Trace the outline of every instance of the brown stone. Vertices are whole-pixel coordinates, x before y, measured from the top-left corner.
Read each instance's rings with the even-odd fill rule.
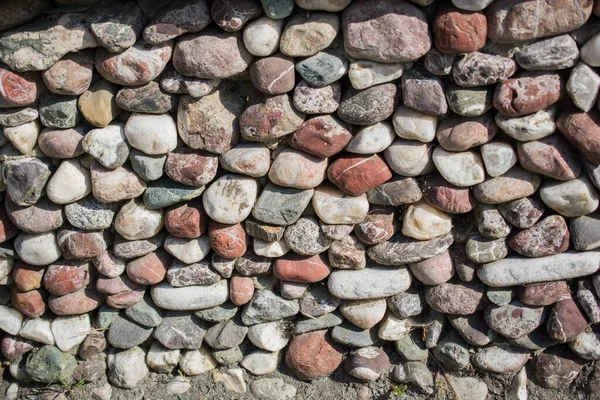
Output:
[[[448,106],[441,79],[440,78],[425,71],[422,71],[415,68],[411,68],[402,75],[402,94],[403,104],[407,107],[427,114],[438,115],[442,115],[446,114],[448,110]]]
[[[355,1],[343,11],[342,18],[342,25],[345,51],[354,58],[383,62],[403,62],[415,60],[426,54],[431,47],[431,40],[426,16],[421,9],[406,1],[385,0],[374,2],[367,0]]]
[[[440,254],[419,262],[409,264],[410,270],[413,276],[422,283],[426,285],[440,285],[450,280],[454,276],[455,272],[452,259],[448,250]]]
[[[16,236],[20,232],[18,228],[13,224],[7,212],[5,207],[0,207],[0,244]]]
[[[167,269],[171,261],[171,256],[163,250],[158,250],[158,251],[150,253],[146,255],[128,263],[126,267],[126,272],[130,279],[136,283],[143,285],[153,285],[160,282],[165,278]]]
[[[90,283],[90,277],[89,262],[84,262],[75,261],[71,262],[65,262],[52,264],[48,267],[43,280],[44,287],[53,295],[62,296],[76,291],[84,287]]]
[[[302,283],[313,283],[321,281],[328,277],[331,271],[324,253],[309,257],[299,256],[295,254],[285,256],[276,260],[273,269],[274,275],[281,280]]]
[[[445,6],[440,9],[433,23],[433,30],[435,47],[442,52],[448,54],[467,53],[479,50],[485,45],[487,34],[487,21],[485,15],[481,12],[470,12],[449,6]]]
[[[17,288],[13,288],[11,292],[11,304],[25,315],[31,318],[37,318],[43,315],[46,310],[46,294],[41,290],[33,290],[25,292],[20,292]]]
[[[565,281],[552,282],[524,285],[519,292],[519,299],[525,304],[533,306],[544,306],[553,304],[558,301],[569,297],[569,287]]]
[[[538,222],[532,227],[526,230],[521,231],[512,236],[507,240],[507,244],[518,253],[527,257],[543,257],[562,253],[568,249],[570,236],[567,225],[563,217],[559,215],[551,215]]]
[[[21,291],[28,291],[40,288],[42,285],[42,281],[46,267],[29,265],[22,261],[18,261],[13,268],[12,275],[16,288]]]
[[[79,348],[78,354],[82,359],[87,360],[98,354],[102,352],[106,349],[106,339],[103,332],[95,331],[90,331],[90,332],[85,339]]]
[[[453,185],[445,180],[438,172],[437,174],[427,176],[422,186],[423,194],[423,198],[431,205],[443,211],[450,213],[461,214],[469,212],[475,208],[476,202],[473,196],[471,189],[467,187],[460,187]]]
[[[263,10],[257,1],[239,0],[216,0],[212,3],[211,12],[212,19],[223,30],[232,32],[240,30],[250,20],[260,16]]]
[[[550,312],[547,321],[547,327],[548,333],[551,338],[563,343],[572,341],[587,328],[588,324],[586,319],[573,298],[569,296],[556,302]]]
[[[536,141],[526,142],[517,142],[517,151],[519,162],[523,168],[532,172],[547,176],[556,180],[565,181],[577,178],[581,172],[581,164],[578,156],[564,137],[558,134],[554,134]]]
[[[109,203],[138,197],[146,190],[146,183],[128,167],[120,167],[111,170],[103,167],[98,163],[94,163],[90,169],[91,175],[93,195],[98,201]]]
[[[39,134],[38,143],[41,151],[48,156],[52,158],[56,158],[65,159],[78,157],[84,153],[82,146],[82,141],[85,135],[84,130],[80,127],[76,127],[69,129],[62,129],[46,128]]]
[[[91,124],[98,127],[105,127],[120,114],[122,110],[117,106],[115,98],[119,87],[112,83],[106,80],[99,80],[79,97],[78,102],[78,107],[84,119]]]
[[[583,368],[582,363],[574,359],[573,355],[562,354],[542,353],[537,356],[534,363],[535,367],[535,377],[538,384],[544,387],[552,389],[563,389],[568,387],[577,377]]]
[[[103,252],[92,260],[94,265],[98,271],[98,272],[107,277],[112,278],[116,277],[120,275],[124,272],[126,263],[123,259],[119,258],[114,254],[112,250],[108,250]]]
[[[92,289],[87,288],[62,296],[50,296],[48,302],[48,308],[57,315],[78,315],[87,313],[97,308],[104,302],[104,298],[99,293]]]
[[[247,303],[251,300],[255,290],[254,284],[254,280],[250,277],[241,276],[235,275],[230,278],[229,285],[229,293],[231,302],[237,306],[241,306]]]
[[[565,33],[578,28],[586,22],[592,12],[593,0],[557,0],[553,1],[529,0],[496,0],[485,10],[488,20],[488,36],[492,41],[500,43],[512,43]]]
[[[365,217],[361,223],[354,225],[354,232],[359,240],[363,243],[368,245],[372,245],[384,242],[390,239],[394,234],[398,228],[395,210],[391,207],[379,206],[370,206],[368,214]]]
[[[322,115],[306,120],[293,134],[289,136],[289,144],[293,147],[307,152],[320,157],[329,157],[342,151],[353,136],[348,126],[341,121],[329,115]]]
[[[249,71],[251,80],[255,87],[262,92],[269,94],[281,94],[286,93],[294,89],[295,81],[295,71],[293,58],[280,54],[276,54],[272,56],[259,59],[249,66]]]
[[[392,172],[381,158],[377,154],[370,156],[347,156],[341,157],[331,164],[327,171],[327,175],[330,181],[342,191],[352,196],[359,196],[387,181],[392,178]]]
[[[473,147],[479,146],[488,142],[496,135],[498,128],[492,114],[487,113],[477,117],[469,118],[458,116],[449,118],[439,123],[436,134],[437,141],[445,150],[458,152],[467,150]]]
[[[34,72],[15,72],[5,67],[0,66],[0,108],[9,108],[26,106],[34,103],[38,98],[43,90],[43,86],[39,75]]]
[[[208,229],[211,246],[214,251],[220,256],[226,258],[233,259],[241,257],[245,254],[247,248],[245,231],[240,223],[232,225],[223,224],[210,220]]]
[[[218,165],[218,158],[216,155],[204,152],[201,152],[186,148],[180,148],[174,150],[168,154],[165,166],[165,172],[170,178],[177,182],[196,187],[201,187],[212,181],[216,176]]]
[[[561,114],[556,123],[559,130],[588,160],[596,164],[600,164],[600,114],[595,109],[587,113],[577,109],[573,108]]]
[[[528,72],[517,77],[506,80],[497,86],[494,95],[493,103],[495,108],[504,115],[511,117],[516,117],[534,113],[550,106],[558,101],[565,94],[565,86],[560,74],[541,72]]]
[[[541,177],[538,175],[525,170],[521,166],[516,165],[503,175],[487,180],[473,187],[473,193],[476,199],[481,202],[487,204],[497,204],[504,203],[525,197],[530,196],[536,192],[541,183]]]
[[[47,88],[54,93],[64,95],[81,95],[88,89],[92,81],[92,77],[94,69],[93,59],[92,54],[88,51],[85,52],[69,53],[47,70],[43,72],[42,77]]]
[[[69,229],[60,229],[57,234],[57,241],[62,251],[63,257],[68,260],[87,259],[91,259],[96,257],[106,250],[106,243],[101,232],[92,232]]]
[[[484,285],[476,281],[465,283],[459,283],[447,282],[437,286],[427,287],[425,290],[425,298],[428,305],[433,309],[439,312],[446,314],[467,315],[475,313],[476,311],[485,307],[486,300],[484,295],[485,289]]]
[[[290,368],[303,379],[309,380],[328,375],[337,369],[342,361],[342,354],[332,346],[325,336],[327,331],[317,331],[308,333],[295,337],[288,346],[285,358],[286,365]]]
[[[208,217],[203,208],[201,199],[198,198],[184,204],[174,206],[167,211],[165,215],[165,226],[167,231],[172,235],[178,237],[191,239],[200,237],[207,229],[208,223]]]

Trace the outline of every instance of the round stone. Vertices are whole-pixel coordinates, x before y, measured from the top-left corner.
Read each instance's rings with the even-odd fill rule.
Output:
[[[396,138],[394,141],[384,152],[385,159],[391,170],[400,175],[410,177],[425,175],[435,170],[435,166],[432,160],[432,147],[422,142]]]
[[[482,159],[478,152],[469,151],[453,153],[445,150],[439,146],[434,149],[432,159],[436,167],[445,180],[457,186],[462,187],[472,186],[485,181],[485,171]]]
[[[331,239],[325,236],[316,218],[312,217],[301,217],[298,221],[287,228],[284,234],[284,238],[289,247],[295,252],[301,255],[315,255],[325,251],[331,246]]]
[[[218,164],[228,171],[254,177],[261,177],[268,173],[270,165],[270,150],[261,143],[240,143],[219,156]]]
[[[396,136],[395,132],[389,124],[385,122],[381,122],[373,125],[361,128],[354,134],[344,149],[350,153],[361,154],[373,154],[382,152],[391,145]]]
[[[197,187],[201,187],[212,181],[216,176],[218,165],[218,160],[217,156],[209,153],[200,152],[184,148],[182,149],[176,149],[168,154],[165,166],[165,171],[168,176],[175,181],[187,185]]]
[[[130,145],[146,154],[155,155],[165,154],[173,150],[177,147],[177,128],[175,122],[169,114],[153,115],[134,113],[128,120],[125,126],[124,132]]]
[[[69,53],[47,70],[43,72],[42,77],[47,88],[54,93],[64,95],[81,95],[88,89],[92,81],[93,69],[93,56],[88,52],[81,52],[77,53]]]
[[[335,349],[325,337],[326,331],[317,331],[298,336],[292,340],[287,349],[285,359],[286,365],[299,375],[303,379],[313,379],[330,374],[335,371],[342,361],[342,354]]]
[[[79,126],[71,129],[59,129],[45,128],[38,136],[37,142],[41,151],[46,155],[52,158],[57,158],[61,159],[78,157],[79,155],[83,154],[82,141],[84,137],[84,130],[82,126]]]
[[[91,124],[98,127],[104,127],[110,124],[111,121],[118,117],[122,110],[117,105],[115,99],[118,90],[117,86],[106,80],[99,80],[79,97],[78,104],[79,110],[84,119]]]
[[[258,186],[255,180],[248,177],[233,174],[221,176],[208,187],[203,194],[203,204],[207,214],[215,221],[226,224],[235,224],[241,222],[248,217],[257,198]]]
[[[292,57],[307,57],[312,56],[325,49],[332,43],[340,29],[340,20],[337,14],[321,12],[295,14],[287,22],[280,40],[280,49],[282,53]]]
[[[142,203],[131,200],[121,207],[115,219],[115,230],[124,238],[128,240],[137,240],[150,238],[158,233],[163,226],[164,220],[162,210],[153,210],[149,209]]]
[[[278,154],[272,164],[268,175],[270,180],[274,183],[281,186],[302,189],[310,189],[316,187],[324,181],[327,167],[327,160],[316,156],[311,155],[295,149],[286,148]]]
[[[262,58],[252,63],[249,69],[250,77],[255,87],[262,92],[269,94],[281,94],[286,93],[294,89],[295,81],[295,73],[293,59],[287,56],[280,54],[276,54],[272,56]]]
[[[280,19],[276,20],[266,17],[262,17],[247,24],[243,32],[243,39],[244,45],[248,52],[255,56],[264,57],[269,56],[278,51],[281,34],[283,30],[284,20]]]
[[[395,133],[401,138],[409,140],[417,140],[425,143],[430,142],[435,138],[438,121],[435,115],[426,114],[400,105],[396,110],[393,116],[393,124]]]
[[[21,259],[22,260],[27,263],[35,266],[48,265],[57,260],[62,254],[57,242],[56,237],[54,232],[48,232],[46,233],[31,234],[29,233],[21,233],[15,240],[14,244],[15,250]]]

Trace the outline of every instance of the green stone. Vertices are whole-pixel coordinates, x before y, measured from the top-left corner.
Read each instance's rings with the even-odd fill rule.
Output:
[[[105,304],[100,306],[98,313],[97,322],[98,328],[108,328],[112,322],[119,314],[119,310],[110,307]]]
[[[25,368],[26,372],[31,379],[38,382],[45,383],[63,382],[71,380],[77,364],[75,357],[68,353],[64,353],[54,346],[44,346],[38,351],[29,355]]]
[[[147,208],[154,209],[164,208],[180,202],[188,201],[201,195],[205,189],[205,187],[196,188],[178,183],[168,179],[164,178],[149,186],[144,193],[143,200]]]
[[[153,181],[162,177],[167,155],[148,155],[136,149],[132,149],[130,152],[129,157],[133,169],[144,181]]]
[[[282,19],[288,17],[292,12],[295,4],[294,0],[261,0],[261,3],[266,15],[272,19]]]
[[[59,95],[51,93],[47,93],[42,95],[39,102],[39,114],[41,123],[47,127],[66,129],[75,127],[79,122],[81,118],[77,105],[78,96],[73,96]]]
[[[297,63],[296,70],[306,82],[313,86],[320,87],[326,86],[340,79],[346,72],[348,68],[348,63],[341,51],[328,51],[326,52],[320,52]]]
[[[214,358],[219,364],[224,365],[231,365],[240,362],[243,358],[242,352],[238,346],[232,348],[223,350],[213,350],[213,354],[212,354]]]
[[[467,117],[474,117],[479,116],[490,110],[493,106],[493,86],[465,88],[454,85],[446,90],[446,95],[449,106],[456,114]]]
[[[425,345],[420,336],[420,330],[414,330],[405,335],[400,339],[395,342],[397,353],[407,361],[420,361],[425,362],[427,361],[429,352]]]

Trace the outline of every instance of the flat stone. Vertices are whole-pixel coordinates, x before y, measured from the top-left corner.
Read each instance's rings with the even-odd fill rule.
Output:
[[[545,315],[543,307],[529,307],[520,302],[514,302],[510,304],[502,306],[490,306],[486,309],[485,320],[493,330],[510,339],[516,339],[524,336],[532,332],[540,326],[544,322]]]
[[[242,322],[247,325],[252,325],[258,323],[274,321],[291,316],[296,315],[299,310],[299,305],[297,300],[287,300],[282,298],[270,291],[266,290],[260,290],[255,293],[253,298],[244,308],[241,315]]]
[[[129,349],[139,345],[149,338],[152,333],[153,329],[148,327],[142,326],[128,319],[118,316],[120,317],[115,318],[111,324],[108,334],[108,342],[114,347],[121,349]]]
[[[191,286],[175,288],[164,282],[157,285],[153,286],[151,292],[153,301],[158,307],[169,310],[197,310],[210,308],[224,303],[228,298],[228,286],[226,280],[222,280],[212,285],[204,286]]]
[[[207,327],[193,313],[178,311],[170,311],[163,317],[161,322],[153,333],[153,337],[168,349],[196,349],[200,348],[204,338]]]
[[[572,70],[566,85],[566,89],[569,96],[575,105],[582,110],[588,112],[593,108],[600,89],[600,77],[593,69],[583,62],[579,62]]]
[[[282,53],[292,57],[307,57],[312,56],[325,49],[333,42],[340,29],[340,21],[338,15],[332,13],[318,12],[319,11],[308,14],[301,14],[293,15],[287,22],[281,37],[280,44],[280,49]]]
[[[392,81],[398,79],[411,64],[405,63],[382,63],[365,60],[358,60],[351,63],[348,73],[351,85],[356,89],[364,89],[375,85]]]
[[[344,323],[334,327],[331,332],[331,336],[334,341],[345,346],[363,348],[361,347],[373,346],[378,340],[376,328],[373,328],[364,330],[349,323]]]
[[[516,348],[511,346],[494,346],[481,349],[472,357],[472,361],[475,367],[485,371],[497,373],[507,373],[516,372],[522,368],[529,359],[529,352],[523,349]]]
[[[562,215],[568,217],[578,217],[593,212],[598,206],[598,195],[596,190],[586,176],[582,176],[567,182],[548,181],[540,188],[540,197],[545,204]]]
[[[396,101],[397,93],[396,85],[389,83],[378,85],[360,91],[352,88],[345,92],[342,98],[338,109],[337,114],[343,121],[356,125],[371,125],[384,120],[392,115]]]
[[[540,186],[542,178],[538,175],[525,170],[518,165],[516,165],[503,175],[487,180],[477,185],[473,189],[473,193],[476,199],[481,202],[487,204],[496,204],[505,203],[525,197],[530,196],[535,193]]]
[[[452,235],[446,234],[427,241],[420,241],[411,239],[401,236],[394,236],[389,241],[370,247],[367,251],[368,256],[374,261],[383,265],[402,265],[421,261],[439,254],[445,251],[452,244],[453,240]]]
[[[579,360],[573,359],[572,355],[564,353],[556,352],[559,354],[543,353],[538,356],[535,361],[535,374],[536,380],[541,386],[554,389],[569,386],[581,371],[583,366]]]
[[[410,285],[411,281],[410,274],[407,269],[403,268],[396,269],[384,268],[367,268],[360,270],[334,270],[329,277],[327,285],[330,291],[333,295],[342,299],[355,300],[372,299],[391,296],[406,291]]]
[[[463,315],[467,315],[472,314],[485,306],[484,289],[482,283],[475,282],[459,283],[447,282],[437,286],[429,287],[425,289],[425,298],[428,305],[435,310],[446,314]]]
[[[466,342],[475,346],[482,347],[491,343],[496,337],[495,333],[486,323],[481,313],[471,314],[473,315],[461,316],[453,315],[448,317],[450,323],[458,332]]]

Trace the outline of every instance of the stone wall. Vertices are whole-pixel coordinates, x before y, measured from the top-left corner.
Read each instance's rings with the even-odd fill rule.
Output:
[[[475,371],[502,374],[513,383],[508,398],[522,400],[528,379],[545,388],[567,388],[584,369],[592,371],[584,390],[600,392],[600,325],[600,217],[598,213],[600,180],[600,116],[596,102],[600,83],[600,9],[590,0],[451,0],[177,0],[99,1],[89,0],[19,0],[0,3],[0,159],[2,187],[0,213],[0,336],[8,399],[35,385],[84,381],[90,397],[107,400],[113,388],[140,388],[151,371],[176,376],[169,385],[171,395],[189,390],[187,377],[218,369],[252,398],[290,399],[296,395],[294,381],[271,377],[280,365],[299,383],[339,373],[365,383],[391,379],[416,394],[440,396],[433,374],[441,370],[453,392],[464,399],[485,399],[489,392]]]

